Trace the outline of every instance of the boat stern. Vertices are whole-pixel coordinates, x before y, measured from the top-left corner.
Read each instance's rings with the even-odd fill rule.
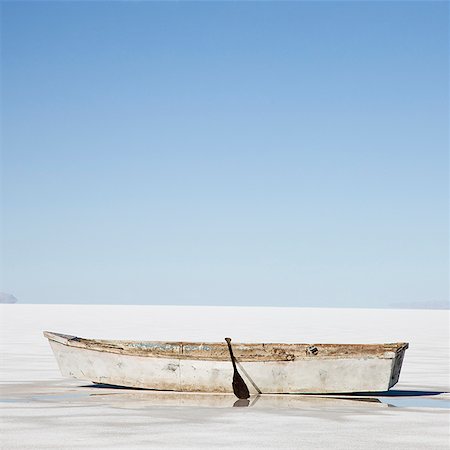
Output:
[[[395,356],[392,361],[392,365],[390,378],[389,383],[389,388],[393,387],[397,382],[398,382],[404,357],[406,349],[409,347],[409,343],[403,343],[397,348]]]

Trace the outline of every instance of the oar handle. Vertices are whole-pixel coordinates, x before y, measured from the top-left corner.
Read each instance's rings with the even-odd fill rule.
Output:
[[[231,359],[233,366],[234,369],[237,370],[232,348],[231,345],[231,338],[228,337],[224,339],[227,343],[231,358]]]

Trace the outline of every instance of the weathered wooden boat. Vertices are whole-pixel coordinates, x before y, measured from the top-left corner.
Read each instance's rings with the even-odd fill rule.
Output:
[[[58,333],[44,332],[49,341],[63,376],[71,377],[96,383],[128,387],[176,391],[232,393],[233,370],[226,343],[165,342],[151,341],[125,341],[86,339]],[[233,349],[238,368],[251,393],[323,393],[375,392],[386,391],[398,382],[405,351],[408,347],[408,343],[372,344],[316,344],[234,343]]]

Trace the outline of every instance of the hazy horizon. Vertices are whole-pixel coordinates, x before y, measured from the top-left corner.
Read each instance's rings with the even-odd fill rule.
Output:
[[[32,304],[37,305],[58,305],[62,304],[69,305],[80,305],[131,306],[169,306],[173,307],[184,306],[201,307],[205,306],[230,307],[261,307],[266,308],[277,307],[288,308],[297,307],[304,308],[333,309],[333,308],[340,309],[410,309],[449,310],[450,306],[449,302],[424,302],[410,303],[406,302],[397,304],[366,306],[363,305],[351,307],[343,306],[319,306],[305,303],[304,305],[289,305],[275,304],[257,305],[248,303],[234,304],[229,302],[226,304],[170,304],[145,301],[131,301],[120,303],[111,303],[106,301],[100,302],[90,299],[86,299],[75,302],[66,302],[62,301],[46,302],[45,301],[37,303],[32,301],[20,301],[13,296],[15,301],[5,301],[3,297],[5,293],[0,293],[0,304],[19,304],[28,305]]]

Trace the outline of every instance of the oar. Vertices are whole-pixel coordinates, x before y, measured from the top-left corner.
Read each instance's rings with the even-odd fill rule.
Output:
[[[234,371],[232,385],[234,393],[239,399],[249,399],[250,395],[248,388],[238,371],[236,365],[231,345],[231,338],[225,338],[226,343],[227,342]]]

